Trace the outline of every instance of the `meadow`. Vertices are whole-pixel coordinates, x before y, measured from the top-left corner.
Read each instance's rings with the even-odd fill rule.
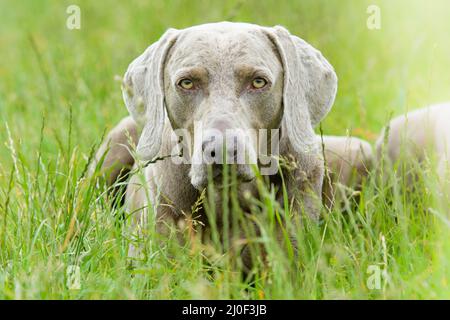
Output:
[[[339,78],[339,89],[333,109],[320,126],[325,134],[352,135],[374,142],[384,125],[392,117],[425,105],[450,100],[450,3],[446,0],[399,0],[205,1],[49,1],[22,1],[2,0],[0,8],[0,299],[426,299],[450,299],[450,202],[441,197],[442,190],[432,166],[417,167],[418,180],[412,187],[405,178],[384,167],[371,173],[361,192],[358,205],[348,202],[325,215],[320,223],[297,226],[298,256],[276,241],[273,229],[279,215],[291,215],[278,209],[270,191],[261,189],[265,200],[254,207],[264,232],[255,241],[266,248],[269,263],[249,281],[243,280],[225,246],[216,242],[205,247],[195,239],[182,246],[172,239],[161,245],[150,227],[145,261],[131,269],[127,259],[129,241],[124,232],[121,209],[112,209],[103,187],[85,175],[88,161],[103,134],[127,114],[117,77],[123,75],[129,63],[169,27],[182,28],[201,23],[226,20],[250,22],[268,26],[280,24],[321,50],[334,67]],[[77,4],[81,10],[81,29],[73,30],[66,28],[67,6]],[[381,10],[380,30],[367,28],[367,6],[376,4]],[[73,271],[79,275],[79,287],[69,285]]]

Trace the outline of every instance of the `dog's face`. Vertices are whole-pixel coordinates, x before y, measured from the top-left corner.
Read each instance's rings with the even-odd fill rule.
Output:
[[[192,162],[190,174],[191,182],[197,188],[203,187],[207,180],[206,164],[212,164],[215,174],[222,171],[218,163],[237,163],[237,175],[244,180],[249,180],[254,176],[250,164],[257,162],[259,148],[262,141],[258,130],[281,128],[291,145],[293,151],[299,154],[316,151],[316,143],[313,126],[320,121],[329,110],[334,100],[337,84],[337,79],[333,69],[319,52],[281,27],[267,28],[249,24],[223,22],[203,25],[181,30],[169,29],[162,38],[151,46],[130,65],[124,79],[124,100],[134,119],[144,127],[138,146],[138,152],[143,159],[150,159],[157,155],[161,145],[164,122],[168,117],[173,130],[185,129],[191,138],[188,144]]]
[[[215,177],[222,171],[220,163],[236,164],[237,175],[245,181],[253,178],[253,172],[249,163],[256,162],[259,148],[258,143],[267,143],[258,140],[260,129],[272,129],[279,128],[282,116],[283,67],[275,47],[268,37],[260,30],[244,30],[221,27],[204,30],[192,29],[178,38],[168,53],[165,64],[164,81],[165,102],[167,114],[174,129],[186,129],[191,138],[189,148],[192,161],[190,173],[191,183],[198,188],[204,187],[207,181],[207,164],[213,164],[212,172]]]

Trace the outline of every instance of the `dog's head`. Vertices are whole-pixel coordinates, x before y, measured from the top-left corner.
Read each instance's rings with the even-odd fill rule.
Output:
[[[192,184],[200,189],[207,182],[206,165],[211,163],[219,172],[218,163],[237,163],[237,174],[245,181],[254,176],[249,164],[255,162],[262,143],[266,143],[271,134],[260,134],[260,130],[281,129],[283,134],[287,137],[294,151],[300,154],[314,151],[317,145],[313,128],[328,112],[333,103],[337,87],[337,78],[332,67],[320,53],[308,44],[281,27],[268,28],[250,24],[222,22],[202,25],[182,30],[169,29],[161,38],[130,64],[124,78],[123,95],[127,108],[136,121],[144,127],[138,146],[138,153],[142,159],[149,160],[158,155],[162,140],[163,126],[167,117],[174,131],[185,129],[193,138],[187,143],[192,161],[190,176]]]

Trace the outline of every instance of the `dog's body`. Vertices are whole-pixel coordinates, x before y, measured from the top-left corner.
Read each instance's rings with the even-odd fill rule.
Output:
[[[324,136],[320,139],[323,144],[325,162],[328,168],[328,171],[324,179],[322,196],[324,205],[328,208],[332,208],[335,203],[335,199],[337,195],[337,191],[341,190],[346,196],[351,190],[350,195],[355,191],[359,191],[364,180],[368,175],[370,171],[375,165],[375,160],[372,147],[368,142],[358,138],[353,137],[331,136]]]
[[[245,133],[238,133],[234,148],[230,149],[228,140],[209,139],[195,130],[197,125],[214,132],[213,139],[230,129],[259,130],[279,130],[279,156],[292,162],[291,169],[283,173],[289,199],[295,213],[303,212],[314,220],[319,217],[324,167],[320,146],[312,128],[330,111],[337,89],[337,77],[332,67],[319,52],[281,27],[268,28],[250,24],[224,22],[197,26],[182,30],[169,29],[161,38],[131,63],[124,77],[123,96],[131,117],[120,123],[137,141],[137,153],[139,160],[149,161],[157,157],[172,156],[152,163],[144,169],[144,181],[137,175],[131,177],[126,194],[128,212],[135,212],[136,226],[144,221],[149,207],[156,213],[158,227],[162,233],[168,221],[175,223],[190,211],[208,181],[208,167],[216,181],[222,167],[216,156],[210,164],[183,161],[194,159],[208,151],[214,158],[220,150],[227,164],[238,157],[236,148],[244,147],[246,160],[260,155],[261,144],[271,144],[275,138],[272,134],[262,138]],[[254,172],[250,164],[237,162],[233,164],[239,181],[239,194],[251,194],[258,198],[254,180]],[[124,164],[129,165],[132,158],[125,147],[112,146],[110,152],[117,152],[117,167],[111,159],[116,156],[107,154],[105,164],[111,168],[107,182],[116,181]],[[278,170],[269,175],[271,184],[277,184],[278,198],[283,198]],[[122,129],[116,128],[106,143],[120,141],[114,135]],[[181,159],[175,155],[180,148],[184,151]],[[217,203],[216,215],[220,216],[221,203]],[[180,129],[190,137],[180,139]],[[244,196],[240,204],[247,211]],[[272,149],[265,154],[270,156]]]
[[[384,128],[376,144],[377,154],[380,159],[384,147],[389,161],[394,164],[400,161],[416,161],[421,162],[428,156],[436,156],[438,163],[438,169],[443,175],[449,166],[450,152],[450,103],[444,103],[416,110],[392,119],[388,125],[388,129]],[[388,137],[385,136],[388,131]]]

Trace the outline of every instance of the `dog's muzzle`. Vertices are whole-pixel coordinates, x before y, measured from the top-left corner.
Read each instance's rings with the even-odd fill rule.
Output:
[[[207,184],[209,180],[219,181],[224,171],[224,165],[228,166],[229,172],[233,174],[234,169],[238,180],[247,182],[252,180],[255,176],[251,165],[257,163],[254,151],[248,136],[240,130],[228,130],[208,129],[202,136],[200,147],[194,149],[194,160],[190,171],[191,183],[198,189],[203,189]]]

